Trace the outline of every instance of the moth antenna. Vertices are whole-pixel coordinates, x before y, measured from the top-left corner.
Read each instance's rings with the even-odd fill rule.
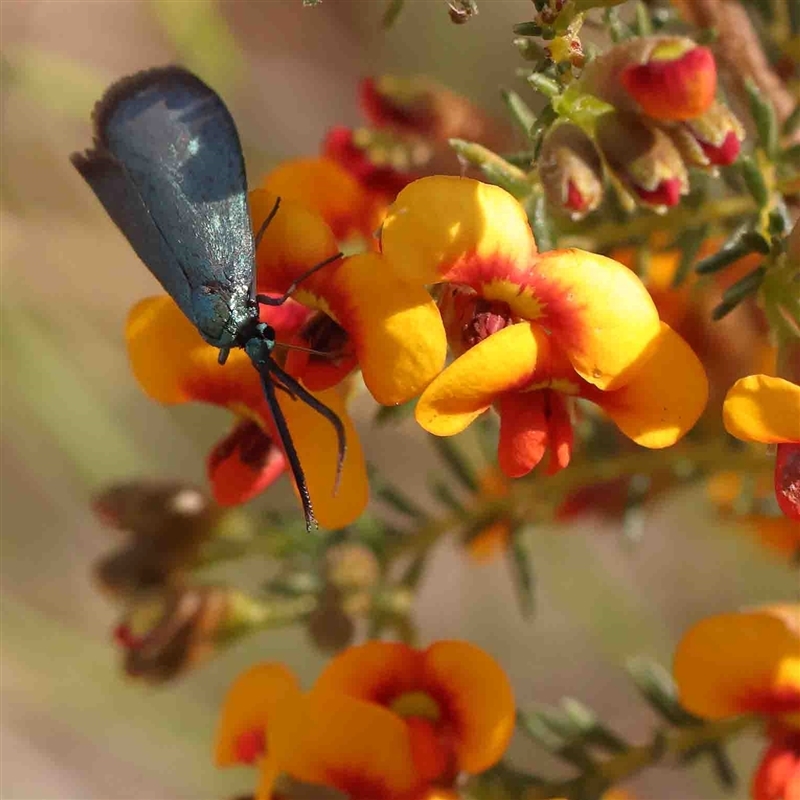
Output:
[[[336,474],[333,491],[334,496],[338,493],[341,481],[344,460],[346,455],[346,437],[343,423],[337,414],[327,406],[321,402],[295,379],[273,361],[269,366],[270,372],[277,377],[287,390],[295,395],[331,423],[336,431],[338,446],[338,456]]]
[[[343,252],[339,252],[320,262],[295,279],[283,295],[276,298],[261,294],[256,296],[257,303],[273,306],[280,306],[289,299],[303,281],[321,269],[337,260],[343,256]]]
[[[299,492],[303,509],[306,524],[306,528],[309,533],[319,526],[314,514],[311,500],[303,469],[289,430],[288,425],[278,402],[276,394],[276,387],[270,375],[273,365],[269,364],[266,368],[258,368],[263,389],[283,448],[289,462],[290,468]]]

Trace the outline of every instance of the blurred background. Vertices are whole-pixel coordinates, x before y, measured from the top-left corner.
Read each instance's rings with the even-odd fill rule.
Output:
[[[248,772],[215,772],[210,756],[217,710],[225,688],[241,668],[259,659],[284,659],[310,683],[323,662],[301,629],[254,636],[171,685],[156,689],[124,680],[110,636],[118,611],[90,581],[91,562],[115,543],[88,509],[94,492],[116,479],[149,476],[205,482],[204,455],[229,424],[226,413],[196,406],[162,408],[142,395],[127,367],[122,329],[130,305],[159,288],[68,162],[69,153],[89,146],[91,106],[112,80],[150,66],[178,62],[195,70],[225,97],[243,137],[251,182],[282,157],[315,154],[328,127],[361,123],[355,97],[359,78],[380,73],[428,74],[500,115],[499,87],[520,87],[510,25],[529,16],[530,0],[483,0],[480,15],[462,27],[451,24],[444,0],[410,0],[391,31],[380,28],[383,0],[327,0],[313,9],[296,0],[217,2],[202,0],[5,0],[0,7],[2,47],[2,608],[2,797],[11,800],[127,798],[219,798],[252,788]],[[476,566],[451,541],[440,544],[416,604],[422,639],[466,637],[492,652],[509,672],[523,706],[575,695],[628,737],[645,736],[654,721],[620,667],[628,655],[647,654],[668,665],[679,634],[698,617],[746,605],[790,599],[797,585],[789,567],[730,523],[716,521],[697,488],[671,495],[650,512],[643,538],[634,543],[597,522],[538,532],[532,547],[537,578],[537,611],[532,621],[521,620],[503,561]],[[371,429],[365,404],[360,418],[367,454],[411,493],[424,488],[421,452],[437,466],[421,432],[414,427]],[[685,772],[652,771],[628,788],[639,798],[697,800],[721,796],[706,765]],[[515,763],[546,772],[548,759],[523,742],[515,742],[509,755]],[[746,776],[760,743],[741,739],[732,751]],[[272,490],[272,499],[288,492],[283,482]]]

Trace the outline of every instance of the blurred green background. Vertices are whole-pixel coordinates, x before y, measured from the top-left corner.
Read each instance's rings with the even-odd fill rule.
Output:
[[[197,406],[165,409],[143,397],[128,370],[121,328],[130,305],[159,288],[67,161],[69,154],[90,144],[90,108],[111,80],[149,66],[178,61],[194,69],[224,95],[243,135],[251,181],[282,157],[315,153],[328,126],[361,123],[355,100],[359,78],[380,72],[427,73],[500,114],[499,87],[520,88],[510,26],[530,15],[530,0],[482,0],[480,15],[462,27],[450,23],[445,0],[410,0],[391,31],[380,30],[383,0],[327,0],[314,9],[293,0],[212,3],[201,0],[6,0],[2,6],[2,471],[2,797],[10,800],[124,798],[214,798],[253,788],[248,772],[216,773],[210,762],[210,749],[220,696],[239,669],[259,658],[283,658],[310,682],[322,662],[301,630],[259,635],[208,663],[175,685],[154,689],[123,680],[109,634],[119,611],[96,590],[89,577],[91,562],[114,543],[87,509],[91,495],[112,480],[147,475],[204,482],[204,455],[228,425],[226,414]],[[653,721],[619,667],[626,655],[645,653],[668,663],[681,630],[703,615],[750,604],[792,598],[797,582],[789,569],[728,523],[716,522],[697,488],[669,497],[650,514],[644,538],[634,545],[600,523],[537,533],[532,545],[538,581],[536,617],[521,620],[503,562],[475,567],[451,541],[439,546],[416,603],[422,639],[466,637],[488,649],[507,667],[523,705],[573,695],[588,703],[625,735],[645,735]],[[371,430],[359,405],[367,454],[412,493],[425,489],[420,457],[436,461],[416,428]],[[684,773],[655,770],[631,786],[637,796],[651,800],[720,797],[707,766]],[[544,771],[550,762],[523,742],[514,742],[510,755],[516,763]],[[733,751],[742,767],[753,763],[758,743],[743,741]]]

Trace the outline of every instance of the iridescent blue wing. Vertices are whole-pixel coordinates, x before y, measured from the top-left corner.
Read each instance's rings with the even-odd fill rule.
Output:
[[[254,244],[247,203],[247,187],[243,155],[234,122],[219,96],[195,76],[176,66],[145,71],[114,84],[95,108],[95,149],[73,156],[73,162],[146,265],[208,341],[222,347],[230,345],[244,321],[254,314],[251,298],[254,264]]]

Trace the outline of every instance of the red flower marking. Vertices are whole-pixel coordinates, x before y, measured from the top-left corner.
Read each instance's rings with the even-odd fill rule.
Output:
[[[527,318],[540,324],[553,335],[560,348],[567,350],[581,350],[584,336],[584,323],[581,316],[586,304],[577,302],[571,292],[558,282],[557,276],[553,276],[545,269],[537,269],[537,259],[522,265],[499,253],[488,257],[480,257],[476,254],[467,254],[451,266],[443,269],[443,280],[468,285],[480,295],[487,285],[499,281],[505,281],[516,287],[516,296],[532,296],[538,304],[539,315]],[[514,310],[514,300],[509,297],[508,301],[513,314]]]
[[[143,639],[134,635],[130,627],[127,623],[121,623],[114,628],[113,635],[113,639],[117,645],[127,650],[134,650],[142,646]]]
[[[567,196],[564,204],[566,208],[570,209],[577,212],[581,212],[586,209],[589,204],[588,198],[583,195],[573,181],[569,179],[567,186]]]
[[[789,686],[764,689],[756,689],[747,691],[739,700],[742,711],[771,716],[800,713],[800,689]]]
[[[261,728],[253,728],[238,735],[235,744],[235,754],[238,761],[245,764],[254,764],[266,751],[265,731]]]
[[[214,447],[209,455],[207,467],[214,498],[220,505],[229,506],[246,502],[259,494],[271,485],[286,469],[286,459],[279,446],[252,420],[244,420],[236,425],[231,433]]]

